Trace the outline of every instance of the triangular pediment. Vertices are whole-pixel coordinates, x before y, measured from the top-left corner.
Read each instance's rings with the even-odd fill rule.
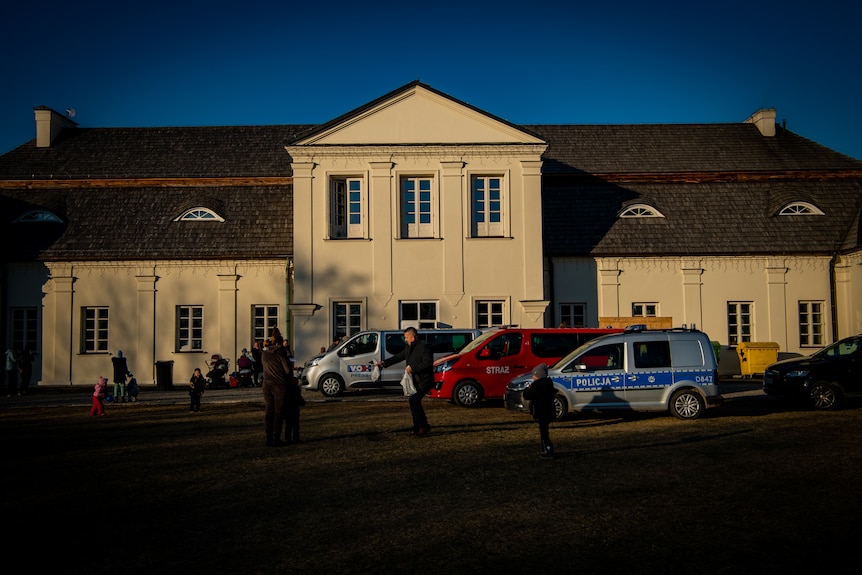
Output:
[[[534,144],[545,143],[541,139],[518,127],[441,93],[423,84],[412,83],[381,98],[332,121],[297,141],[292,145],[379,145],[466,144]]]

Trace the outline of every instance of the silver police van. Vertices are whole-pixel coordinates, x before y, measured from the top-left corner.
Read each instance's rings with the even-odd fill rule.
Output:
[[[303,388],[319,391],[327,397],[339,396],[349,389],[400,389],[404,368],[403,362],[380,370],[380,377],[375,381],[371,375],[377,361],[384,360],[399,353],[405,346],[403,330],[370,330],[351,335],[336,347],[307,361],[301,373],[300,381]],[[428,330],[418,329],[418,337],[429,344],[436,359],[455,353],[482,333],[479,329],[444,329]]]
[[[622,410],[641,411],[668,411],[679,419],[694,419],[700,417],[706,409],[723,403],[718,386],[717,363],[713,347],[707,335],[694,329],[645,330],[636,326],[621,333],[599,337],[578,348],[555,364],[548,372],[557,391],[555,402],[557,420],[561,420],[570,412]],[[530,412],[529,402],[523,398],[523,391],[532,380],[529,374],[511,380],[504,399],[508,409]]]

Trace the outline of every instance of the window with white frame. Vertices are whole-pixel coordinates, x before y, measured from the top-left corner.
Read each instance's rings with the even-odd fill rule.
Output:
[[[330,226],[329,237],[333,239],[346,238],[364,238],[364,225],[365,203],[362,178],[352,177],[335,177],[330,180]]]
[[[799,321],[800,347],[823,347],[824,343],[824,335],[823,314],[824,302],[820,301],[799,301],[798,304]]]
[[[753,302],[727,302],[728,345],[735,346],[743,342],[750,342],[753,330]]]
[[[203,306],[197,305],[185,305],[176,307],[176,350],[180,352],[191,351],[199,351],[203,349],[202,341],[203,335]]]
[[[501,326],[505,324],[505,301],[501,300],[480,300],[476,302],[476,327],[480,329],[497,326]]]
[[[178,217],[175,221],[193,221],[216,222],[224,222],[224,219],[212,210],[204,207],[196,207],[186,211]]]
[[[560,311],[560,325],[564,327],[586,327],[586,303],[580,303],[572,302],[570,303],[560,303],[559,309]]]
[[[109,347],[109,307],[81,307],[81,353],[104,353],[108,351]]]
[[[429,238],[434,237],[434,228],[435,224],[434,211],[435,194],[434,189],[434,180],[430,177],[402,177],[400,183],[401,238]]]
[[[504,179],[498,176],[474,176],[471,178],[472,224],[471,237],[501,237],[505,235],[504,216],[504,198],[503,191]]]
[[[273,328],[279,325],[279,305],[252,305],[252,333],[253,341],[261,342],[266,339],[271,335]]]
[[[338,301],[333,303],[333,337],[347,337],[356,333],[362,330],[363,307],[362,302],[356,301]]]
[[[401,328],[412,327],[419,329],[433,329],[437,327],[438,309],[438,301],[402,301],[400,304],[400,312]]]
[[[632,317],[656,317],[658,310],[658,303],[652,303],[636,302],[632,304]]]
[[[617,217],[624,218],[664,218],[663,214],[655,208],[646,204],[632,204],[622,209]]]
[[[824,212],[811,203],[799,201],[797,202],[792,202],[779,209],[778,214],[780,216],[809,216],[824,215]]]
[[[20,350],[29,349],[32,353],[37,350],[39,324],[37,307],[33,306],[31,307],[13,307],[11,310],[11,343],[13,348]]]

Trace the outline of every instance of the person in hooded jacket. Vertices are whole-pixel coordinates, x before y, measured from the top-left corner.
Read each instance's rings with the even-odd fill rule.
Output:
[[[126,377],[132,375],[128,367],[127,360],[124,356],[122,350],[118,350],[116,356],[111,358],[113,367],[114,398],[116,402],[121,402],[126,400]]]
[[[548,367],[544,362],[533,368],[532,375],[533,382],[523,391],[523,397],[531,401],[533,417],[538,423],[541,441],[541,458],[550,459],[554,457],[554,451],[549,435],[549,423],[555,419],[556,411],[554,402],[555,392],[553,382],[548,376]]]
[[[413,421],[413,428],[410,434],[415,437],[423,437],[429,433],[430,429],[424,409],[421,402],[425,395],[430,391],[434,384],[433,367],[433,353],[429,345],[418,337],[417,329],[409,327],[403,331],[406,344],[401,352],[390,357],[384,361],[378,361],[376,366],[383,368],[404,361],[406,365],[405,371],[411,374],[417,392],[407,397]]]
[[[293,380],[293,367],[283,345],[283,339],[278,328],[273,328],[271,338],[264,342],[264,348],[261,353],[263,372],[263,384],[262,388],[265,405],[265,420],[266,446],[280,446],[287,444],[281,440],[281,433],[284,422],[284,409],[288,386]]]

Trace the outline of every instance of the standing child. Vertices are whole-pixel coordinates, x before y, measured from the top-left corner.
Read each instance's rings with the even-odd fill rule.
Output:
[[[107,386],[108,380],[104,377],[99,377],[97,384],[95,386],[92,398],[92,406],[90,412],[90,416],[105,416],[104,403],[104,399],[107,393]]]
[[[197,412],[200,411],[201,399],[205,389],[206,384],[206,380],[203,376],[200,368],[195,368],[189,384],[190,406],[189,411]]]
[[[549,424],[555,417],[556,412],[554,403],[555,391],[552,380],[548,376],[548,366],[543,363],[535,367],[532,372],[533,382],[523,391],[523,397],[532,402],[532,411],[534,419],[538,421],[541,441],[541,458],[552,459],[554,455],[553,447],[549,435]]]
[[[138,383],[135,377],[131,377],[128,383],[127,389],[129,401],[136,402],[137,398],[139,392]]]
[[[287,385],[287,391],[285,395],[284,418],[285,424],[284,443],[300,443],[300,413],[301,407],[305,405],[305,401],[302,395],[302,391],[298,384],[297,380],[294,376]]]

